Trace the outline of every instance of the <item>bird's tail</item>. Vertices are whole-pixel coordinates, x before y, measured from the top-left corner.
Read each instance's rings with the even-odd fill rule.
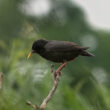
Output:
[[[80,55],[85,56],[96,56],[92,54],[92,53],[85,51],[89,48],[86,48],[82,50],[80,54]]]

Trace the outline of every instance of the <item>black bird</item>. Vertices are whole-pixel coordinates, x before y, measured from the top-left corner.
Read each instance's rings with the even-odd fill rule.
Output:
[[[87,51],[88,47],[84,47],[80,46],[77,44],[73,42],[63,41],[51,40],[47,40],[42,39],[34,41],[33,46],[32,44],[32,49],[28,56],[29,59],[30,55],[31,57],[33,53],[37,53],[38,54],[44,58],[51,61],[59,63],[62,63],[67,62],[73,60],[80,55],[83,56],[94,56],[94,55],[88,52]]]

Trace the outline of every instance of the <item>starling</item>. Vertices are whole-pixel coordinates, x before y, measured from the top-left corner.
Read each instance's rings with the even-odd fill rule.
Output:
[[[94,55],[88,52],[87,51],[88,47],[84,47],[80,46],[77,44],[73,42],[63,41],[51,40],[47,40],[42,39],[34,41],[33,46],[32,44],[32,49],[28,56],[29,59],[30,55],[31,57],[33,53],[37,53],[38,54],[44,58],[51,61],[59,63],[62,63],[74,60],[74,59],[80,55],[83,56],[94,56]]]

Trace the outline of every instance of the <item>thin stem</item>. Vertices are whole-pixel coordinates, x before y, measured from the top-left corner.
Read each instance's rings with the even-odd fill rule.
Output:
[[[64,64],[63,62],[55,72],[53,69],[54,66],[52,64],[51,69],[53,80],[54,84],[53,82],[53,86],[46,98],[45,98],[40,106],[40,107],[36,105],[34,105],[29,101],[26,103],[29,105],[33,108],[37,110],[44,110],[45,109],[47,104],[51,99],[55,92],[57,88],[59,83],[59,79],[61,75],[61,70],[66,66],[66,62],[64,62]]]
[[[0,89],[2,89],[2,85],[3,79],[3,74],[4,73],[0,72]]]

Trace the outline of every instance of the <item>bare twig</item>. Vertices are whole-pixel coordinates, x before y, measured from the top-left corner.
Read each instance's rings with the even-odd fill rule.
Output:
[[[45,109],[47,104],[50,100],[54,94],[57,88],[59,81],[59,79],[61,75],[61,71],[66,65],[66,63],[62,63],[64,64],[61,64],[57,70],[55,72],[53,69],[54,66],[52,64],[51,69],[52,75],[54,83],[52,88],[49,93],[47,97],[45,98],[40,106],[34,105],[29,101],[27,101],[28,106],[29,105],[36,110],[44,110]]]
[[[32,107],[32,108],[37,110],[38,109],[39,110],[41,108],[39,106],[35,105],[34,105],[29,101],[25,102],[28,103],[26,104]]]
[[[3,74],[4,73],[0,72],[0,89],[2,89],[2,84],[3,78]]]

